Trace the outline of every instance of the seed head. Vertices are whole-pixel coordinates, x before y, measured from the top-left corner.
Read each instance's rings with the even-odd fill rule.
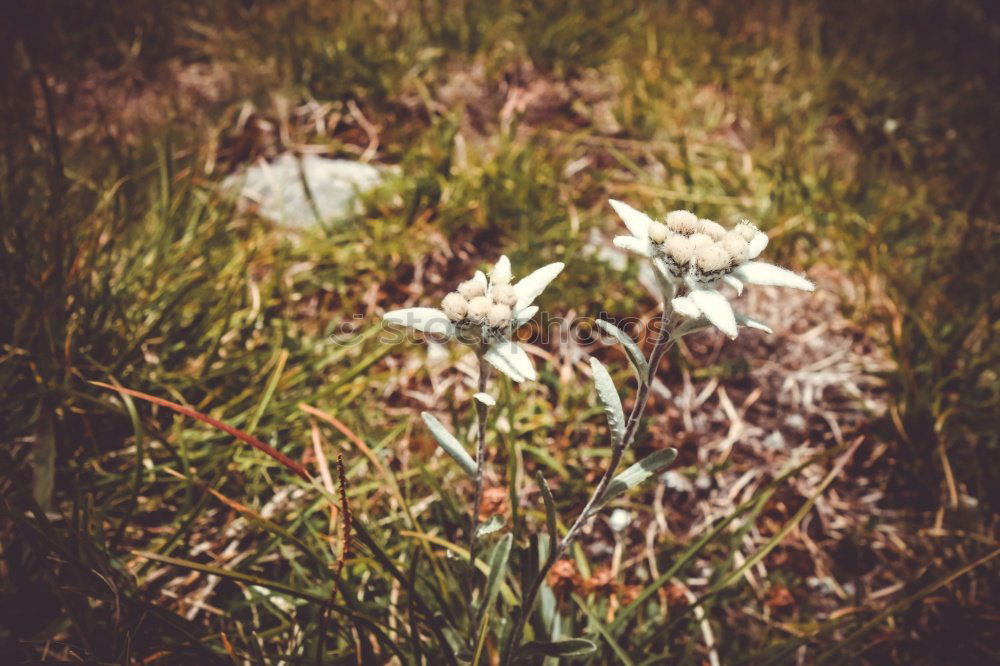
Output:
[[[699,220],[701,228],[701,232],[709,236],[714,240],[718,241],[721,240],[726,233],[726,229],[721,225],[711,220],[705,219]]]
[[[669,231],[666,225],[657,221],[652,221],[648,228],[648,234],[649,238],[653,243],[662,244],[666,239]]]
[[[506,305],[500,304],[494,304],[489,309],[487,315],[487,322],[492,326],[497,328],[507,326],[510,322],[512,313],[511,308]]]
[[[699,270],[703,273],[714,273],[722,270],[728,267],[730,263],[730,257],[727,251],[720,246],[715,244],[700,246],[695,253],[695,262]]]
[[[467,300],[471,300],[484,294],[485,290],[481,282],[470,279],[460,284],[457,289],[458,293]]]
[[[698,217],[691,212],[686,210],[676,210],[668,214],[666,218],[666,226],[675,233],[686,235],[690,235],[699,232]]]
[[[452,322],[457,322],[463,319],[469,311],[469,303],[459,292],[450,292],[442,301],[442,309]]]
[[[482,323],[486,321],[487,315],[492,305],[491,300],[484,296],[476,296],[469,301],[468,310],[468,317],[477,323]]]

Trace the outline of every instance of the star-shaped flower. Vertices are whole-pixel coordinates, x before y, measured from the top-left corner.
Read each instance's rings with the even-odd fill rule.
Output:
[[[474,348],[492,365],[516,382],[537,379],[532,361],[514,336],[515,331],[535,315],[539,309],[533,303],[546,287],[564,268],[564,264],[560,262],[550,264],[536,270],[513,285],[510,261],[506,256],[500,256],[488,280],[483,272],[477,271],[471,279],[463,282],[443,299],[440,308],[417,307],[392,311],[384,315],[384,321],[403,325],[429,334],[438,339],[455,339]]]
[[[761,285],[781,286],[813,291],[815,287],[812,282],[786,269],[756,259],[766,247],[769,238],[746,219],[730,231],[713,221],[699,218],[689,211],[681,210],[670,212],[662,223],[621,202],[611,199],[610,204],[625,223],[631,235],[615,237],[614,245],[649,258],[658,274],[677,291],[686,288],[689,293],[673,297],[672,302],[675,311],[694,320],[704,319],[732,338],[737,337],[737,324],[771,332],[769,328],[762,323],[734,312],[728,300],[718,288],[726,283],[741,294],[745,283]]]

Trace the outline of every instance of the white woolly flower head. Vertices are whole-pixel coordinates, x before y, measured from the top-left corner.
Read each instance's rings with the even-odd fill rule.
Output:
[[[477,271],[471,279],[461,282],[454,292],[448,293],[441,302],[440,309],[419,307],[393,311],[384,316],[385,321],[406,326],[427,333],[456,339],[475,348],[486,360],[516,381],[536,378],[534,368],[526,353],[514,337],[515,330],[529,320],[539,309],[532,303],[565,266],[561,263],[550,264],[535,271],[513,285],[510,260],[502,255],[487,278],[485,273]]]
[[[442,310],[452,322],[458,322],[465,318],[469,311],[469,303],[463,295],[457,291],[448,294],[442,301]]]
[[[719,241],[723,238],[727,231],[723,226],[714,221],[706,219],[702,219],[698,221],[700,227],[699,232],[709,236],[714,241]]]
[[[728,300],[718,289],[725,283],[741,294],[744,283],[789,287],[812,291],[815,287],[810,281],[788,270],[756,260],[768,244],[768,236],[746,219],[729,230],[712,220],[700,219],[691,211],[677,210],[670,212],[662,223],[653,220],[643,213],[621,202],[612,200],[610,204],[626,224],[631,235],[615,237],[615,245],[651,259],[670,284],[664,288],[670,293],[675,312],[693,319],[703,319],[732,337],[736,337],[738,324],[769,330],[763,324],[734,313]],[[674,297],[677,290],[687,289],[689,294]]]
[[[676,210],[669,213],[666,217],[666,227],[673,233],[689,236],[699,232],[701,228],[698,217],[693,213],[687,210]]]

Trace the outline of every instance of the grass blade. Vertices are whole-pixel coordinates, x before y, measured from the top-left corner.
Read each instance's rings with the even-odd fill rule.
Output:
[[[557,519],[553,496],[549,487],[541,471],[537,471],[536,477],[541,493],[545,507],[547,529],[549,536],[549,552],[548,557],[551,558],[555,556],[558,541],[557,530]]]
[[[480,617],[478,635],[473,664],[478,664],[484,648],[488,629],[488,621],[490,610],[496,602],[507,569],[507,565],[513,541],[513,534],[507,533],[495,546],[491,555],[489,573],[481,606],[479,611]]]
[[[531,641],[518,648],[515,658],[543,656],[548,657],[568,657],[585,655],[596,651],[597,647],[595,643],[587,639],[579,638],[573,638],[554,641]]]
[[[311,476],[305,468],[278,451],[254,437],[207,415],[185,406],[135,390],[115,386],[101,382],[92,381],[91,384],[114,391],[126,394],[169,409],[212,426],[259,450],[275,460],[307,481],[311,481]]]

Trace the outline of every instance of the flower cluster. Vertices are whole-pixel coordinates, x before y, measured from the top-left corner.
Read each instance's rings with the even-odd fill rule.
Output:
[[[460,332],[472,334],[482,340],[499,339],[508,336],[514,324],[514,310],[518,301],[518,297],[511,283],[512,276],[509,263],[504,256],[494,268],[488,281],[482,272],[477,272],[473,278],[460,284],[456,291],[449,293],[441,302],[442,310]],[[520,313],[525,320],[531,317],[535,312]]]
[[[736,337],[738,324],[771,331],[766,325],[734,312],[728,300],[718,289],[725,283],[741,294],[744,283],[790,287],[811,291],[815,288],[811,282],[786,269],[756,260],[767,245],[768,237],[746,219],[730,230],[711,220],[700,219],[688,210],[672,211],[661,223],[622,202],[611,200],[611,205],[625,223],[631,235],[615,237],[615,245],[649,258],[657,271],[674,292],[687,288],[689,294],[673,297],[671,302],[675,311],[694,320],[704,319],[732,338]]]
[[[441,308],[410,308],[389,312],[384,317],[385,321],[404,325],[446,339],[455,339],[474,348],[492,365],[516,381],[533,380],[536,376],[532,362],[525,351],[514,338],[514,332],[537,313],[538,307],[532,304],[550,282],[562,271],[564,264],[557,262],[540,268],[512,285],[511,263],[506,256],[500,256],[488,279],[483,272],[477,271],[472,278],[459,284],[456,290],[445,296],[441,303]]]

